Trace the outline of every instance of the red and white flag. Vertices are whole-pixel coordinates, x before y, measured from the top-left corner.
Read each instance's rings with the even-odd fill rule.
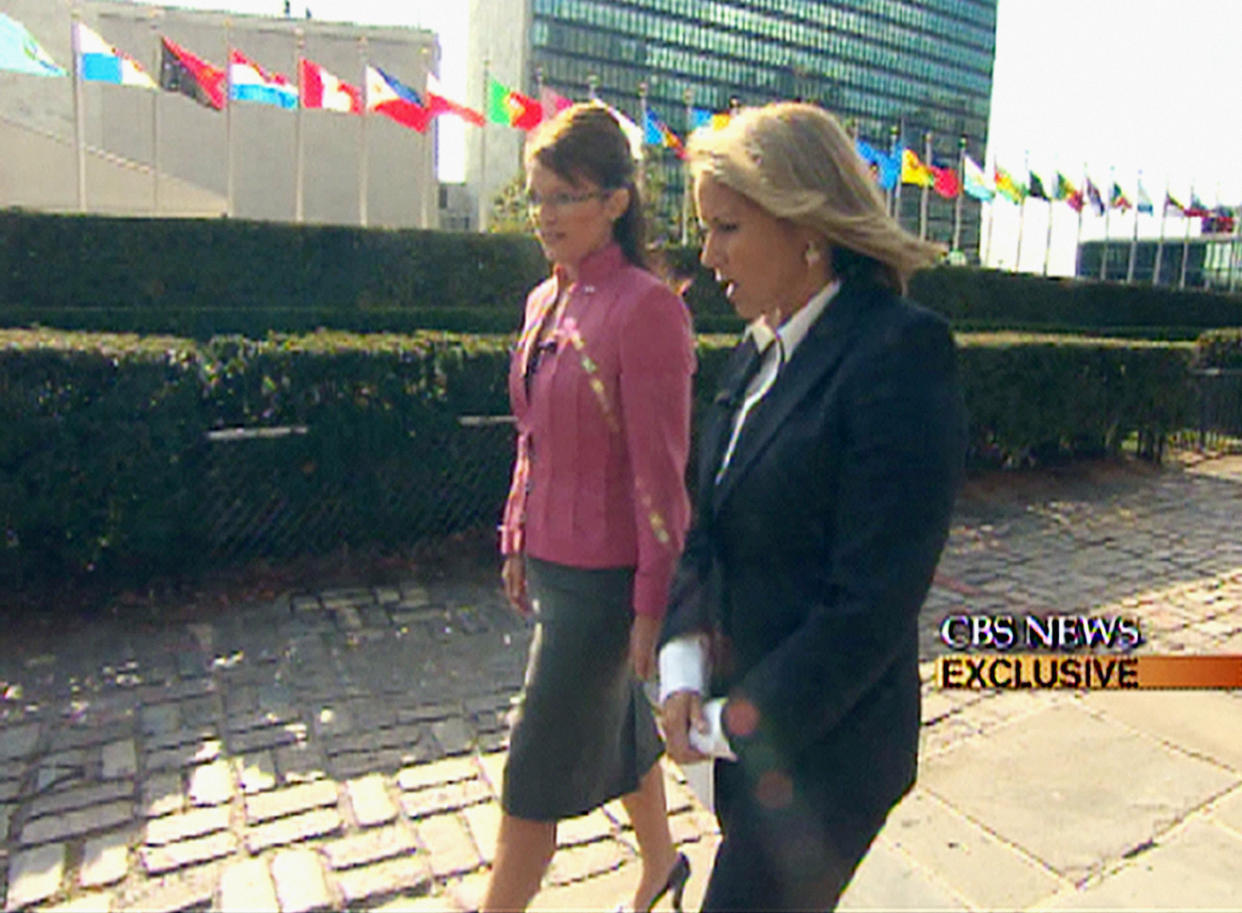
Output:
[[[300,69],[300,100],[303,108],[330,110],[344,113],[361,114],[363,109],[361,90],[357,87],[344,82],[317,63],[303,58]]]
[[[483,126],[484,118],[482,113],[447,97],[442,85],[435,74],[428,72],[426,81],[425,94],[426,105],[432,116],[447,113],[454,114],[477,126]]]

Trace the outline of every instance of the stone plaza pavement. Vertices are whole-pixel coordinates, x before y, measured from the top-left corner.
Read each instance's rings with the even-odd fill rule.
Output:
[[[165,624],[98,619],[49,635],[7,630],[0,656],[0,890],[5,910],[451,910],[477,899],[492,855],[506,708],[520,681],[530,629],[505,608],[491,565],[467,575],[436,576],[378,588],[301,592]],[[1242,456],[1165,465],[1101,464],[972,480],[962,500],[922,625],[926,678],[920,781],[896,809],[840,906],[847,910],[1236,910],[1242,907],[1242,692],[968,692],[935,690],[930,680],[940,617],[957,611],[1119,611],[1140,617],[1150,652],[1242,653]],[[561,844],[536,909],[614,909],[631,889],[637,872],[635,842],[616,806],[562,824]],[[694,864],[686,905],[697,909],[719,834],[678,768],[666,764],[673,831]]]

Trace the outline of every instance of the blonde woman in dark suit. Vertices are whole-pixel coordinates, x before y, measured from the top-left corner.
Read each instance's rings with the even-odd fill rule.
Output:
[[[715,757],[715,803],[723,834],[703,906],[709,910],[832,909],[892,807],[915,780],[919,721],[917,616],[945,541],[965,452],[965,420],[952,337],[943,319],[903,298],[908,275],[937,261],[941,251],[903,231],[892,219],[847,134],[830,114],[810,104],[782,103],[743,111],[722,131],[696,135],[688,150],[696,204],[705,235],[701,261],[721,280],[736,311],[752,323],[725,372],[725,382],[704,424],[695,519],[675,581],[660,650],[662,717],[669,754],[683,764]]]

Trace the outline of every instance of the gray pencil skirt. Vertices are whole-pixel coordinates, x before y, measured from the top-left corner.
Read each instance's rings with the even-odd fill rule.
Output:
[[[632,569],[582,569],[526,558],[527,589],[535,612],[536,627],[529,655],[523,690],[514,712],[501,798],[503,809],[512,816],[530,820],[555,820],[581,815],[637,788],[639,781],[664,751],[648,700],[633,675],[628,654],[634,573]]]

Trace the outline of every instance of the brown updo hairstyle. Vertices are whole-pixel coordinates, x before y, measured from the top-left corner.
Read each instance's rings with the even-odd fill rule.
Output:
[[[616,120],[602,104],[593,102],[571,105],[531,132],[524,151],[524,165],[528,170],[536,162],[575,186],[590,182],[606,190],[624,189],[629,191],[629,206],[613,224],[613,237],[630,263],[645,269],[651,268],[646,249],[646,231],[634,162],[628,140]]]

